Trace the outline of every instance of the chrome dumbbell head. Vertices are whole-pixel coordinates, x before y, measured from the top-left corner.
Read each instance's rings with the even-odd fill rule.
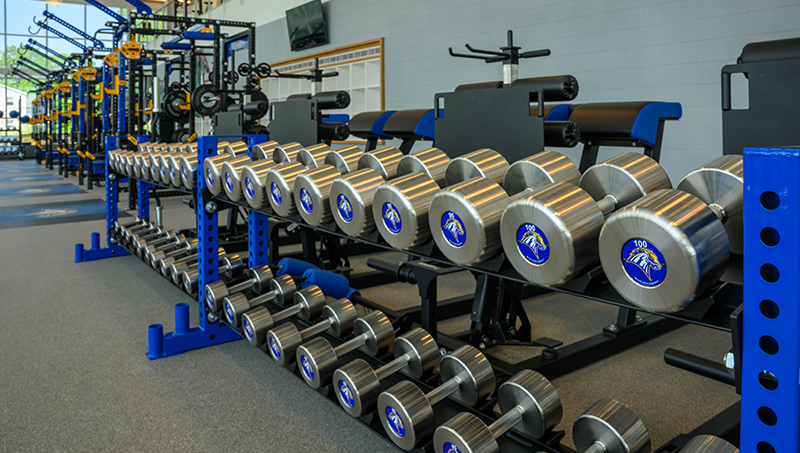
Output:
[[[509,167],[507,160],[499,153],[488,148],[484,148],[472,152],[452,159],[446,168],[444,181],[446,186],[450,186],[477,177],[483,177],[491,180],[498,184],[502,184],[505,174]]]
[[[306,148],[300,149],[296,157],[296,161],[304,165],[308,169],[316,168],[324,164],[325,156],[332,150],[326,145],[321,143]]]
[[[242,292],[238,292],[223,299],[222,310],[227,321],[236,327],[240,325],[241,318],[243,314],[264,304],[273,300],[282,305],[285,299],[292,299],[297,289],[293,279],[288,275],[284,275],[273,278],[269,283],[269,291],[249,300]]]
[[[281,365],[294,362],[297,349],[301,346],[304,341],[326,331],[336,336],[341,337],[352,331],[353,325],[358,316],[354,306],[349,300],[343,298],[325,306],[322,311],[321,320],[313,325],[301,331],[293,323],[286,323],[267,332],[268,351],[274,360]]]
[[[148,242],[141,251],[143,260],[155,269],[157,264],[157,260],[154,265],[153,254],[160,256],[176,247],[179,247],[186,243],[186,237],[181,233],[170,231],[162,237],[155,241]]]
[[[337,396],[342,407],[349,415],[356,417],[373,411],[381,390],[381,380],[388,376],[400,371],[412,377],[419,379],[428,377],[438,368],[441,356],[436,342],[428,332],[421,328],[414,328],[394,341],[394,360],[375,370],[363,359],[356,359],[344,365],[335,371],[333,377],[333,382],[337,389]]]
[[[273,148],[271,159],[277,164],[284,163],[296,161],[296,157],[301,149],[303,149],[302,145],[296,142],[292,142],[280,145]]]
[[[610,216],[601,230],[599,241],[600,260],[607,277],[614,287],[625,299],[643,310],[654,312],[674,312],[683,308],[719,279],[724,272],[733,246],[741,247],[743,187],[743,163],[741,155],[728,155],[714,160],[705,166],[688,174],[678,185],[678,189],[653,192]]]
[[[267,142],[261,143],[254,145],[251,151],[251,156],[254,161],[272,161],[272,156],[274,148],[280,144],[275,141],[269,141]]]
[[[645,453],[650,452],[651,448],[650,436],[643,423],[636,413],[628,406],[616,400],[605,398],[596,403],[575,420],[573,427],[573,439],[578,453]]]
[[[184,239],[175,243],[172,248],[166,248],[153,252],[150,256],[150,263],[152,268],[161,271],[163,275],[169,267],[166,267],[164,261],[168,259],[170,260],[167,264],[167,266],[173,262],[175,256],[179,256],[196,252],[198,244],[197,239],[186,240]]]
[[[296,353],[302,370],[301,374],[308,385],[315,389],[329,384],[334,372],[338,367],[340,357],[356,349],[360,349],[374,356],[387,352],[391,349],[394,338],[394,330],[392,324],[382,312],[376,310],[356,320],[354,324],[354,338],[334,348],[326,339],[318,337],[299,347]]]
[[[296,162],[280,164],[268,170],[265,180],[266,189],[269,191],[268,200],[274,212],[281,216],[287,217],[297,214],[297,206],[295,205],[293,193],[297,176],[307,171],[307,169],[303,164]]]
[[[503,215],[500,231],[503,247],[509,260],[518,272],[530,281],[543,286],[560,286],[592,264],[597,262],[597,239],[607,214],[636,200],[653,191],[672,187],[665,171],[652,159],[642,154],[629,152],[621,154],[605,162],[590,167],[581,178],[577,189],[569,180],[558,181],[538,191],[523,193],[510,204]],[[510,184],[511,175],[507,175],[506,182]]]
[[[500,448],[496,439],[510,429],[530,438],[539,439],[560,422],[562,417],[562,407],[560,399],[553,385],[539,373],[529,370],[522,370],[499,387],[497,396],[502,416],[488,427],[475,414],[464,412],[454,417],[436,429],[433,439],[434,451],[473,453],[500,453]]]
[[[375,227],[372,207],[373,197],[377,189],[385,180],[396,177],[398,164],[403,157],[403,153],[393,147],[386,147],[360,156],[358,163],[358,170],[336,178],[332,184],[330,190],[329,201],[334,218],[341,229],[350,236],[357,237],[374,231]]]
[[[396,445],[405,450],[410,450],[431,436],[436,426],[433,407],[436,403],[449,396],[472,407],[495,391],[495,378],[493,369],[484,355],[473,346],[464,345],[441,359],[440,372],[442,384],[427,394],[423,393],[417,386],[408,381],[403,381],[380,394],[378,398],[378,412],[385,431]]]
[[[569,159],[558,153],[546,151],[517,162],[507,169],[503,182],[505,188],[489,177],[476,177],[447,188],[436,194],[431,203],[429,215],[429,224],[435,241],[442,252],[453,262],[464,265],[472,265],[494,256],[502,249],[500,237],[500,221],[503,213],[514,198],[522,196],[519,192],[526,193],[540,189],[558,181],[572,183],[577,182],[580,174],[577,168]]]
[[[325,157],[324,164],[333,166],[338,170],[340,174],[346,174],[356,170],[357,168],[359,159],[364,153],[362,149],[356,146],[350,146],[330,151]]]
[[[268,171],[277,165],[271,160],[261,160],[244,166],[239,177],[241,191],[245,199],[250,206],[255,209],[264,209],[270,206],[268,198],[268,193],[266,183],[266,176]],[[230,199],[232,194],[228,194]]]
[[[332,165],[324,165],[297,175],[293,192],[294,202],[300,215],[307,224],[316,226],[333,221],[329,200],[330,188],[334,180],[342,174]]]
[[[228,198],[234,201],[238,201],[241,197],[242,191],[240,180],[241,171],[245,165],[254,163],[247,155],[246,155],[226,161],[221,164],[222,183],[222,187]]]
[[[269,266],[264,265],[249,270],[248,279],[228,287],[226,283],[220,280],[210,283],[205,286],[205,299],[206,305],[210,311],[216,312],[222,309],[222,301],[231,294],[246,290],[251,289],[260,294],[267,288],[274,276]]]
[[[699,435],[691,439],[680,451],[680,453],[739,453],[739,449],[726,441],[718,437],[710,435]]]
[[[242,321],[245,337],[252,345],[256,346],[265,342],[267,333],[273,327],[275,322],[290,316],[296,315],[303,319],[309,320],[314,319],[321,314],[326,301],[323,293],[315,284],[296,292],[293,296],[294,305],[273,315],[264,307],[260,307],[250,311],[242,315]]]

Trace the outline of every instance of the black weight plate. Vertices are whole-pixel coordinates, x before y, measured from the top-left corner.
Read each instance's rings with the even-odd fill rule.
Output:
[[[165,98],[163,112],[170,118],[180,123],[188,122],[190,113],[188,110],[182,110],[179,106],[185,103],[186,96],[186,92],[182,90],[170,91]]]
[[[238,72],[240,76],[247,77],[253,71],[248,63],[241,63],[238,67]]]
[[[219,93],[217,87],[211,84],[205,84],[196,88],[191,98],[192,106],[196,112],[202,116],[211,116],[223,109],[226,101],[226,97],[223,93]]]
[[[255,74],[250,74],[248,77],[248,85],[252,88],[258,87],[260,83],[260,81],[259,77]]]
[[[259,64],[258,64],[255,69],[256,74],[261,78],[265,78],[269,77],[271,73],[271,69],[270,65],[264,62],[263,62]]]
[[[183,143],[189,138],[190,134],[190,130],[187,128],[181,128],[175,131],[174,131],[171,137],[173,143]]]

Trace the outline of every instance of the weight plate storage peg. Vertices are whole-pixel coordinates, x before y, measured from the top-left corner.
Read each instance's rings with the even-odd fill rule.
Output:
[[[573,440],[578,453],[649,453],[651,449],[651,443],[649,433],[640,418],[630,407],[616,400],[606,398],[597,402],[574,421],[573,428]]]
[[[652,193],[611,215],[601,230],[599,241],[600,260],[606,275],[616,290],[629,302],[645,311],[665,313],[681,310],[703,292],[718,281],[725,271],[731,252],[738,253],[742,252],[743,204],[743,160],[741,155],[725,155],[686,175],[674,190],[663,190]]]
[[[293,305],[273,315],[263,306],[247,312],[242,317],[242,321],[245,337],[249,343],[255,346],[262,344],[266,341],[267,332],[274,327],[275,322],[295,315],[305,320],[312,320],[318,317],[322,312],[326,302],[325,296],[315,284],[294,293],[293,298]]]
[[[285,299],[292,298],[297,289],[297,287],[290,275],[283,275],[274,278],[269,283],[269,291],[250,299],[242,292],[238,292],[223,299],[222,310],[227,321],[235,327],[240,325],[242,315],[247,312],[263,305],[268,302],[273,300],[282,305],[284,304]]]
[[[503,176],[502,183],[511,189],[505,189],[495,180],[484,177],[475,177],[442,190],[436,194],[431,202],[428,219],[434,240],[442,253],[454,263],[464,265],[473,265],[496,255],[502,248],[500,237],[500,220],[509,203],[516,198],[540,189],[556,182],[575,183],[581,174],[570,160],[561,154],[550,151],[545,151],[514,163]],[[464,170],[460,163],[457,169]]]
[[[524,278],[540,286],[553,287],[560,286],[585,269],[598,261],[597,241],[606,216],[617,209],[625,206],[656,190],[671,188],[670,180],[661,166],[651,158],[639,153],[627,152],[591,167],[581,176],[577,186],[563,181],[545,187],[540,190],[525,192],[511,202],[503,214],[500,225],[500,236],[506,256],[513,266]]]
[[[369,413],[375,410],[377,399],[381,391],[381,381],[386,377],[400,371],[416,379],[423,379],[432,375],[439,366],[441,356],[438,346],[430,334],[422,328],[415,328],[396,339],[394,343],[394,360],[375,370],[363,359],[356,359],[344,365],[335,371],[333,377],[337,397],[341,406],[349,415],[356,417]]]
[[[248,279],[228,287],[226,283],[220,280],[210,283],[205,286],[205,299],[206,305],[211,312],[216,312],[222,310],[222,303],[225,298],[232,294],[251,289],[260,294],[268,287],[274,276],[268,265],[264,265],[250,269],[248,273]]]
[[[397,168],[400,161],[405,155],[394,147],[386,147],[371,152],[362,154],[358,162],[356,171],[336,178],[331,185],[329,198],[330,206],[334,218],[339,227],[349,236],[356,237],[370,233],[376,229],[375,225],[372,206],[374,193],[382,183],[397,176]]]
[[[329,200],[331,184],[338,177],[356,170],[360,158],[365,152],[356,146],[351,146],[330,152],[326,155],[325,164],[297,175],[293,190],[294,201],[303,220],[310,225],[315,226],[331,222],[333,219],[331,207]]]
[[[294,362],[297,349],[307,340],[327,331],[336,336],[343,337],[352,331],[354,323],[358,316],[354,306],[348,299],[343,298],[323,307],[320,321],[305,329],[299,330],[295,324],[287,323],[272,329],[267,332],[268,351],[275,362],[281,365]]]
[[[359,349],[373,356],[379,356],[389,351],[395,338],[393,326],[383,312],[375,310],[355,320],[353,328],[355,336],[350,340],[334,348],[325,338],[318,337],[299,347],[296,352],[301,370],[301,375],[308,385],[315,389],[330,384],[334,371],[338,368],[339,358],[350,352]]]
[[[464,345],[441,358],[440,369],[441,385],[426,394],[410,381],[402,381],[379,395],[377,405],[383,427],[394,443],[403,450],[409,451],[427,440],[436,428],[433,406],[443,399],[450,397],[469,406],[474,406],[494,392],[496,383],[492,366],[482,353],[470,345]]]
[[[540,439],[562,420],[562,407],[560,399],[553,385],[544,376],[534,371],[524,369],[499,386],[497,398],[502,416],[488,426],[472,413],[464,412],[452,418],[436,429],[433,439],[434,451],[469,453],[500,453],[500,448],[496,439],[510,429],[529,438]]]

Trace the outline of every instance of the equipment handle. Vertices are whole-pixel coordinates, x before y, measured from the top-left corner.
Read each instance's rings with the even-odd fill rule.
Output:
[[[546,56],[552,55],[550,49],[542,49],[540,50],[531,51],[525,52],[520,54],[520,58],[532,58]]]
[[[731,73],[727,72],[723,72],[721,75],[722,103],[722,110],[725,111],[731,110]]]
[[[667,364],[723,383],[735,386],[735,377],[728,373],[726,368],[722,364],[681,351],[670,348],[664,352],[664,359]]]

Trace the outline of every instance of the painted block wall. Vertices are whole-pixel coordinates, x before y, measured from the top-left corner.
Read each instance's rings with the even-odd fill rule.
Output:
[[[687,172],[721,154],[720,70],[724,65],[734,63],[746,43],[800,36],[800,4],[799,0],[558,0],[331,0],[324,3],[330,44],[305,51],[309,53],[378,37],[385,37],[385,105],[388,110],[432,107],[434,93],[451,91],[459,84],[503,79],[500,65],[449,57],[447,47],[463,50],[464,43],[490,50],[505,44],[505,30],[515,31],[515,43],[527,50],[550,48],[552,56],[522,61],[519,77],[571,74],[578,78],[581,92],[575,102],[651,100],[681,102],[684,114],[680,121],[667,123],[661,161],[675,184]],[[278,19],[257,27],[257,61],[275,61],[298,55],[290,51],[285,19],[286,0],[275,4],[254,0],[233,0],[249,7],[279,9]],[[623,150],[610,148],[600,152],[600,161]],[[581,147],[561,151],[577,161]],[[735,99],[745,91],[742,82],[735,85]],[[254,11],[254,17],[264,17],[264,11]]]

